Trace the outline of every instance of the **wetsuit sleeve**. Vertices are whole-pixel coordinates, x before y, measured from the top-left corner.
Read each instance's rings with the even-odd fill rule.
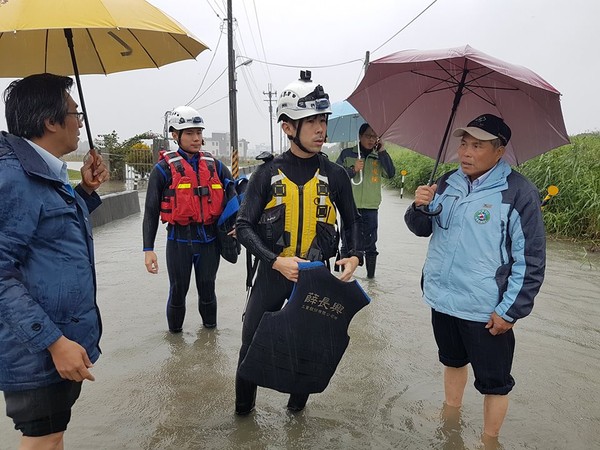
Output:
[[[544,279],[546,258],[546,245],[545,232],[538,190],[532,185],[530,189],[518,194],[515,199],[513,208],[509,217],[508,232],[510,240],[511,265],[506,289],[503,294],[501,301],[495,309],[496,314],[511,322],[527,316],[532,310],[535,297],[538,293]]]
[[[261,260],[271,266],[276,259],[278,255],[268,249],[262,241],[256,230],[265,207],[271,196],[271,163],[264,163],[251,175],[246,192],[238,213],[235,226],[237,237],[241,244],[245,247],[253,254]]]
[[[390,179],[394,177],[396,172],[392,159],[387,151],[383,151],[378,153],[378,158],[380,162],[383,169],[384,175],[385,177]]]
[[[143,240],[143,251],[153,251],[156,235],[158,229],[160,213],[160,205],[164,188],[167,182],[167,175],[165,167],[159,163],[155,165],[150,175],[147,188],[142,226]]]
[[[359,213],[354,200],[350,179],[341,167],[331,164],[331,168],[328,174],[331,189],[332,199],[341,216],[344,226],[351,228],[351,242],[348,242],[349,256],[358,256],[361,266],[363,259],[363,243],[360,237],[360,227],[362,219]]]

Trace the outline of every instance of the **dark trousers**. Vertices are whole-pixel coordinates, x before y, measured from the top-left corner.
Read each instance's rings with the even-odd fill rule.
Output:
[[[256,330],[264,313],[268,311],[279,311],[285,302],[291,295],[294,284],[282,276],[279,272],[268,267],[261,261],[259,264],[256,279],[249,298],[243,318],[242,337],[242,345],[239,352],[238,368],[245,357]],[[249,412],[254,406],[257,388],[256,384],[244,379],[236,373],[236,412]],[[303,408],[308,398],[308,394],[291,394],[288,406]]]
[[[378,255],[376,244],[378,237],[378,209],[358,209],[362,219],[360,231],[361,241],[358,246],[358,248],[363,250],[366,255]],[[351,241],[351,229],[343,226],[342,241],[341,256],[345,257],[349,251],[347,243]]]
[[[209,243],[191,243],[168,240],[166,247],[166,259],[170,285],[167,306],[167,320],[170,331],[181,331],[186,311],[186,297],[190,284],[192,268],[194,269],[195,278],[198,295],[198,309],[205,326],[216,326],[217,312],[217,299],[215,291],[215,280],[220,260],[220,256],[216,240]]]

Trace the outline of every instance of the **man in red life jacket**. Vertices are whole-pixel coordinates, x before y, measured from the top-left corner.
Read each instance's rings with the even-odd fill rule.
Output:
[[[169,330],[173,333],[181,333],[186,309],[186,295],[188,291],[193,267],[198,295],[198,308],[205,328],[215,328],[217,321],[217,300],[215,290],[215,281],[220,259],[216,225],[225,203],[224,184],[232,178],[230,170],[208,152],[202,151],[204,122],[196,110],[187,106],[179,106],[170,113],[169,130],[179,149],[165,152],[150,174],[145,204],[143,224],[143,241],[146,270],[153,274],[158,274],[158,262],[154,247],[159,220],[167,224],[166,262],[170,285],[167,303],[167,319]]]

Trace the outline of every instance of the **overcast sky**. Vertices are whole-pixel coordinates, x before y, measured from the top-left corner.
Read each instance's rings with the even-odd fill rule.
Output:
[[[238,68],[238,135],[250,141],[250,147],[270,141],[269,116],[266,92],[270,82],[278,93],[290,82],[298,78],[300,67],[312,70],[313,80],[323,85],[333,101],[341,101],[350,95],[360,80],[366,51],[370,51],[373,60],[404,49],[436,49],[469,45],[494,57],[530,68],[561,92],[564,117],[569,134],[600,130],[598,107],[600,100],[600,29],[598,25],[600,2],[589,0],[377,0],[367,1],[349,0],[233,0],[233,10],[237,23],[235,34],[238,65],[246,56],[255,60],[251,65]],[[162,133],[164,113],[179,105],[187,104],[199,93],[204,93],[192,103],[205,120],[207,133],[229,131],[227,60],[226,0],[149,0],[183,25],[210,48],[193,60],[175,63],[160,69],[149,69],[103,76],[84,75],[82,82],[93,135],[116,132],[122,140],[147,130]],[[403,31],[381,46],[432,3],[431,7]],[[274,123],[275,144],[278,149],[279,127]],[[0,78],[0,90],[4,89],[11,80]],[[7,129],[2,113],[0,128]],[[224,70],[223,75],[209,87]]]

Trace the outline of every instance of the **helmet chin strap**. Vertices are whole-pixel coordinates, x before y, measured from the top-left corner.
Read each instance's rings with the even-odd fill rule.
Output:
[[[297,128],[296,133],[292,140],[298,147],[299,149],[308,154],[313,154],[314,152],[309,151],[301,142],[299,136],[300,136],[301,128],[305,118],[301,118],[303,119],[299,119]],[[328,117],[326,114],[326,122],[328,121]]]
[[[296,131],[296,135],[293,137],[292,141],[304,152],[309,154],[313,154],[301,143],[299,136],[300,136],[301,129],[304,119],[300,119],[298,122],[298,126]]]

